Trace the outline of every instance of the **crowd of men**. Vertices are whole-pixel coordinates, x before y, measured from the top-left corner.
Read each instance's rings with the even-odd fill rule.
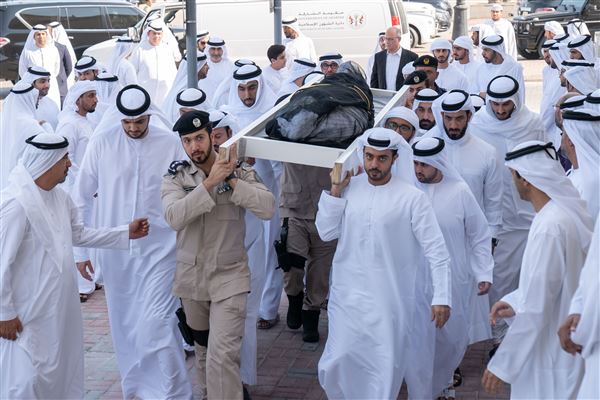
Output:
[[[82,303],[103,284],[124,398],[193,398],[183,350],[193,352],[202,399],[242,399],[250,396],[247,386],[257,384],[257,329],[269,329],[279,323],[278,309],[283,291],[290,303],[284,321],[291,330],[301,329],[304,342],[318,342],[320,312],[327,309],[329,333],[318,367],[319,382],[329,398],[395,399],[405,381],[410,399],[453,399],[463,377],[459,367],[469,344],[492,339],[494,346],[481,385],[494,394],[503,382],[511,384],[511,398],[600,398],[599,208],[600,196],[600,70],[594,42],[581,21],[545,25],[543,97],[539,113],[527,108],[523,68],[516,58],[514,31],[496,4],[488,21],[471,29],[471,36],[433,40],[430,54],[420,56],[400,46],[400,31],[392,26],[380,34],[365,77],[370,87],[405,92],[403,99],[357,140],[357,168],[334,180],[326,168],[239,157],[234,144],[227,157],[218,156],[220,146],[307,82],[309,75],[335,75],[346,60],[334,50],[317,56],[312,40],[302,33],[297,18],[283,19],[285,43],[266,48],[267,66],[229,56],[225,39],[201,30],[195,48],[182,57],[175,37],[160,18],[150,19],[138,42],[126,37],[118,38],[111,60],[104,65],[88,55],[77,60],[64,28],[57,21],[32,27],[19,62],[20,78],[3,103],[1,132],[0,393],[1,398],[84,398]],[[191,62],[197,65],[198,87],[187,88],[187,66]]]

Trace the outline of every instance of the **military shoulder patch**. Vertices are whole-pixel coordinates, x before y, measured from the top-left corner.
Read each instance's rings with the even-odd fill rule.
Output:
[[[181,168],[190,166],[189,162],[185,160],[176,160],[171,163],[168,170],[168,174],[174,176],[177,174],[177,173]]]

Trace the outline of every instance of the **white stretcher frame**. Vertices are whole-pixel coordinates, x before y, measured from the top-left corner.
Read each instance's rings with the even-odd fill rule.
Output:
[[[334,148],[272,139],[267,137],[264,131],[266,125],[278,111],[288,103],[291,96],[287,97],[244,129],[226,141],[219,149],[219,158],[228,159],[231,146],[237,144],[237,157],[248,157],[320,167],[332,169],[332,181],[338,183],[347,172],[358,166],[360,161],[356,155],[357,139],[346,149]],[[372,89],[376,110],[380,105],[384,105],[375,115],[374,126],[378,125],[388,111],[393,107],[404,103],[407,93],[407,87],[403,86],[398,92],[378,89]],[[303,86],[302,88],[310,86],[321,79],[317,79]]]

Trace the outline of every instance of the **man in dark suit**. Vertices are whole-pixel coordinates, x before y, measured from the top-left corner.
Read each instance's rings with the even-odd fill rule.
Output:
[[[57,77],[57,80],[60,92],[61,102],[61,106],[68,91],[67,78],[71,72],[73,68],[72,61],[70,55],[66,46],[62,44],[55,41],[54,44],[58,51],[60,56],[60,71]]]
[[[417,54],[406,49],[402,49],[400,44],[401,34],[400,30],[394,27],[391,27],[386,30],[385,35],[386,49],[375,54],[372,74],[370,78],[370,87],[375,88],[393,90],[399,90],[404,82],[404,78],[402,74],[402,67],[418,58]]]

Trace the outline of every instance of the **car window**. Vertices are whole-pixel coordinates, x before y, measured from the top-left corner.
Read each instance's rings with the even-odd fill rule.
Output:
[[[68,22],[67,11],[65,7],[61,7],[60,10],[59,22],[64,26],[62,27],[68,28]]]
[[[113,29],[126,29],[135,25],[143,18],[143,14],[139,12],[133,7],[107,7],[108,18]]]
[[[34,8],[24,9],[18,12],[18,15],[28,24],[32,27],[37,24],[41,24],[46,25],[58,19],[58,7],[42,7],[38,8]],[[12,24],[14,21],[12,19],[10,28],[13,28]]]
[[[585,0],[563,0],[557,8],[557,10],[564,11],[570,11],[574,12],[581,11],[585,3]]]
[[[10,29],[28,29],[16,16],[10,20],[8,27]]]
[[[66,12],[69,24],[69,29],[105,29],[105,27],[102,18],[102,9],[99,7],[67,7]]]

